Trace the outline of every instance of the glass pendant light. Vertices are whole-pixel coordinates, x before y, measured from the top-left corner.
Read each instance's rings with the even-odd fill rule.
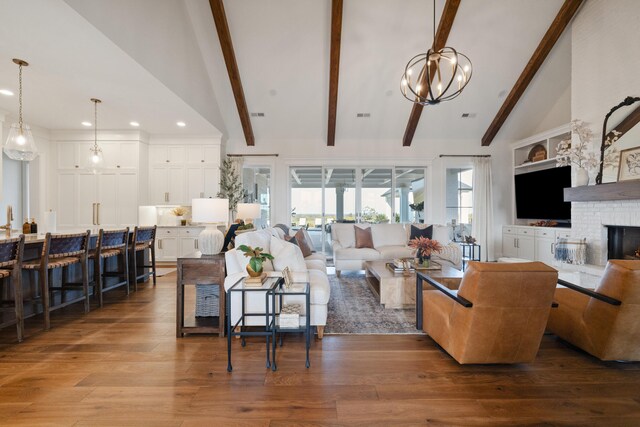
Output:
[[[103,154],[101,149],[98,145],[97,132],[98,128],[97,107],[98,103],[101,103],[101,99],[91,98],[91,100],[94,104],[94,145],[89,150],[89,155],[87,164],[89,165],[88,168],[92,173],[97,174],[101,173],[104,168],[104,161]]]
[[[4,146],[4,153],[10,158],[14,160],[25,161],[29,162],[38,156],[37,148],[29,126],[23,123],[22,110],[23,110],[22,95],[22,68],[29,65],[26,61],[14,58],[13,62],[19,66],[19,118],[18,122],[11,125],[8,136]]]

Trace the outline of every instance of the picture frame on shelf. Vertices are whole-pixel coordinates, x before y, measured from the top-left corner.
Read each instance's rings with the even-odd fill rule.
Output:
[[[633,147],[620,152],[618,175],[618,182],[623,181],[640,180],[640,147]]]
[[[290,289],[293,283],[293,282],[290,268],[288,266],[284,268],[282,272],[282,276],[284,280],[284,284],[285,288]]]

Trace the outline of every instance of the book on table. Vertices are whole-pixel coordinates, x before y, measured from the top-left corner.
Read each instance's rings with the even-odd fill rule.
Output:
[[[263,272],[260,276],[256,277],[246,277],[244,280],[244,286],[249,287],[261,287],[263,283],[267,280],[267,273]]]

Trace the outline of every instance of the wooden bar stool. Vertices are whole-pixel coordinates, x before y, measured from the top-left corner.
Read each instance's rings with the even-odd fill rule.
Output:
[[[137,292],[137,282],[141,279],[146,279],[151,275],[153,279],[153,285],[156,286],[156,268],[155,245],[156,232],[157,226],[153,226],[151,227],[136,227],[135,226],[131,243],[130,257],[131,279],[134,284],[134,288]],[[151,265],[137,265],[137,253],[142,251],[144,253],[148,248],[150,251],[150,255]],[[151,268],[150,272],[144,273],[138,275],[138,268]]]
[[[24,234],[17,238],[7,239],[0,242],[0,296],[2,299],[0,309],[1,312],[15,311],[15,320],[9,320],[0,324],[0,329],[16,323],[18,343],[22,341],[24,336],[24,315],[22,273],[22,264],[24,249]],[[9,285],[5,289],[4,285],[10,283],[13,288],[13,300],[5,299],[5,292],[9,294]],[[4,305],[13,302],[13,307],[7,307]]]
[[[87,314],[90,310],[88,286],[89,286],[88,273],[88,252],[90,232],[88,229],[86,233],[52,235],[48,233],[46,234],[42,252],[40,259],[23,263],[23,268],[38,273],[39,282],[43,308],[45,331],[50,329],[50,312],[76,302],[84,300],[84,309]],[[82,283],[74,283],[64,280],[68,275],[68,266],[80,264],[82,272]],[[53,272],[57,269],[62,269],[62,275],[61,286],[57,287],[51,286],[53,279]],[[83,295],[70,301],[66,301],[66,292],[81,287]],[[61,302],[56,305],[51,305],[52,299],[54,302],[55,291],[61,291]]]
[[[93,283],[95,292],[98,298],[99,306],[103,307],[103,293],[122,286],[126,286],[126,294],[129,295],[130,289],[128,248],[129,228],[105,231],[101,228],[95,250],[90,253],[89,257],[93,260],[94,266],[94,274]],[[107,271],[107,258],[117,257],[117,271]],[[120,280],[117,283],[107,284],[107,277],[116,277]]]

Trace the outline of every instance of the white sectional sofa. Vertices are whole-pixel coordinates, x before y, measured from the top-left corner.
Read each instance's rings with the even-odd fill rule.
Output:
[[[368,224],[336,223],[331,225],[332,246],[336,273],[339,277],[341,270],[363,270],[365,261],[384,260],[396,258],[413,256],[414,252],[408,245],[411,228],[411,224]],[[439,241],[444,247],[442,254],[433,254],[432,259],[444,265],[449,265],[461,270],[461,263],[462,255],[460,247],[456,243],[450,242],[449,235],[450,228],[442,225],[433,225],[433,238]],[[355,227],[365,228],[371,227],[373,244],[374,248],[356,248]]]
[[[245,245],[261,248],[275,257],[273,263],[267,261],[263,264],[265,272],[271,275],[279,275],[286,264],[291,270],[295,281],[308,281],[310,285],[310,321],[312,325],[317,327],[318,337],[322,337],[327,318],[327,309],[330,293],[330,287],[326,271],[325,255],[314,253],[305,259],[298,247],[284,240],[284,235],[280,229],[264,229],[237,235],[235,241],[236,246]],[[249,259],[240,251],[233,249],[225,253],[227,273],[225,280],[225,291],[234,285],[240,278],[248,276],[246,268]],[[248,292],[246,296],[246,303],[245,312],[264,313],[265,309],[265,292]],[[233,293],[232,301],[227,301],[231,311],[229,320],[233,326],[240,317],[242,309],[241,293]],[[252,316],[247,318],[246,326],[264,326],[264,316]],[[305,306],[304,296],[291,296],[284,302],[301,304],[303,311]]]

